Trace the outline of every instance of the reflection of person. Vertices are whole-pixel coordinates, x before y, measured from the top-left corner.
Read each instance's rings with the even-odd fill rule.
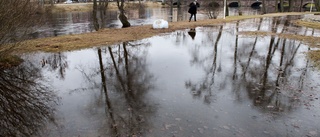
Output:
[[[189,8],[188,13],[192,14],[191,15],[190,14],[189,23],[194,15],[194,21],[196,21],[197,8],[201,6],[200,5],[197,1],[198,0],[195,0],[189,4]]]
[[[189,30],[188,33],[191,37],[193,40],[195,37],[196,33],[194,28],[193,28]]]

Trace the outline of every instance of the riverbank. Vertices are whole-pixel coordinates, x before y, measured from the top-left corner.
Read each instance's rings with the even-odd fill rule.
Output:
[[[312,22],[307,19],[294,21],[295,25],[304,26],[310,28],[320,29],[320,23],[314,21],[314,17],[320,18],[319,15],[314,15],[315,13],[310,14],[309,12],[292,12],[288,13],[277,13],[260,15],[240,16],[230,16],[225,19],[214,19],[200,20],[196,22],[181,21],[181,22],[169,22],[169,28],[165,29],[153,29],[151,25],[136,26],[125,28],[121,28],[103,29],[96,32],[80,34],[69,35],[65,35],[54,37],[50,37],[30,40],[24,41],[20,43],[14,45],[14,49],[9,51],[14,51],[14,54],[42,51],[40,52],[60,52],[78,50],[100,46],[108,46],[117,44],[122,42],[139,40],[150,37],[172,32],[179,30],[189,29],[197,27],[207,27],[219,25],[223,25],[223,23],[231,22],[245,19],[256,18],[271,17],[291,15],[308,15],[313,21]],[[293,39],[301,41],[312,47],[320,47],[320,39],[319,37],[288,34],[275,33],[267,32],[259,32],[253,31],[251,32],[239,32],[238,35],[270,36],[271,35],[283,38]],[[320,51],[316,50],[313,50],[307,54],[316,64],[320,64],[320,55]],[[13,47],[11,46],[3,46],[6,47]],[[0,49],[1,51],[6,49]]]
[[[76,50],[98,46],[104,46],[113,45],[121,42],[138,40],[154,36],[165,33],[173,32],[173,31],[193,28],[197,27],[208,26],[220,25],[224,23],[229,22],[245,19],[254,18],[270,17],[275,16],[296,15],[311,14],[306,12],[303,13],[299,12],[293,12],[289,13],[278,13],[261,15],[243,16],[231,16],[224,19],[214,19],[200,20],[196,22],[180,21],[182,22],[169,22],[169,29],[153,29],[151,25],[135,26],[126,28],[116,29],[117,28],[109,29],[103,29],[96,32],[80,34],[70,35],[65,35],[56,37],[52,37],[29,40],[21,43],[21,46],[17,46],[15,51],[24,52],[44,51],[47,52],[56,52],[72,50]],[[320,39],[316,37],[312,37],[295,35],[287,35],[275,34],[281,37],[290,37],[315,45],[314,43],[320,43]],[[296,23],[299,25],[304,25],[304,22],[300,21]],[[318,22],[316,26],[320,26]]]
[[[62,3],[56,4],[52,7],[50,7],[52,12],[64,12],[81,11],[92,11],[93,5],[92,1],[91,3],[80,3],[64,4]],[[152,2],[148,1],[146,2],[141,2],[141,5],[144,7],[152,8],[161,7],[165,7],[168,5],[163,4],[160,2]],[[130,8],[130,9],[139,7],[139,3],[137,2],[126,2],[125,4],[125,8]],[[111,1],[113,2],[109,2],[108,5],[107,9],[110,10],[117,10],[118,8],[115,1]]]

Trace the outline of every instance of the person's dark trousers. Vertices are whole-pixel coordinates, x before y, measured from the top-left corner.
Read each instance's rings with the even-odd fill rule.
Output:
[[[189,23],[194,15],[194,21],[196,21],[196,14],[191,14],[189,21]]]

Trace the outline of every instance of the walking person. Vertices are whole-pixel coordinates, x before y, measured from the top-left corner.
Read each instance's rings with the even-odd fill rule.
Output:
[[[190,15],[189,22],[190,22],[192,18],[193,17],[194,17],[194,21],[196,21],[197,8],[201,7],[200,6],[200,4],[196,1],[198,0],[195,0],[189,4],[189,8],[188,13],[190,13],[191,17]]]

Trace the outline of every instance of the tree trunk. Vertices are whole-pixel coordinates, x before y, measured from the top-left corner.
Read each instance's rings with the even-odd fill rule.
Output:
[[[284,5],[284,0],[280,0],[280,4],[278,4],[280,9],[280,12],[284,12],[283,3]]]
[[[97,4],[97,0],[93,0],[93,22],[95,30],[98,31],[99,29],[99,25],[97,15],[97,8],[98,8]]]
[[[266,4],[265,0],[262,0],[262,14],[266,14]]]
[[[124,13],[124,0],[117,0],[117,5],[120,12],[119,18],[123,26],[122,25],[123,28],[128,27],[132,26],[131,25]]]
[[[289,0],[289,5],[288,9],[289,7],[288,11],[291,12],[292,12],[293,4],[293,0]]]
[[[127,18],[124,14],[123,12],[120,12],[119,18],[121,22],[123,25],[122,27],[125,28],[126,27],[130,27],[131,25]]]
[[[226,0],[226,6],[225,4],[226,8],[225,14],[226,12],[225,16],[229,16],[228,1],[229,0]]]
[[[238,0],[238,4],[239,16],[242,16],[241,4],[241,0]]]
[[[275,7],[275,12],[279,12],[278,3],[280,2],[277,0],[275,0],[275,5],[274,3]]]
[[[299,11],[302,12],[302,8],[304,7],[302,7],[303,3],[303,0],[300,0],[300,2]]]
[[[320,0],[314,0],[315,7],[317,11],[320,11]]]

